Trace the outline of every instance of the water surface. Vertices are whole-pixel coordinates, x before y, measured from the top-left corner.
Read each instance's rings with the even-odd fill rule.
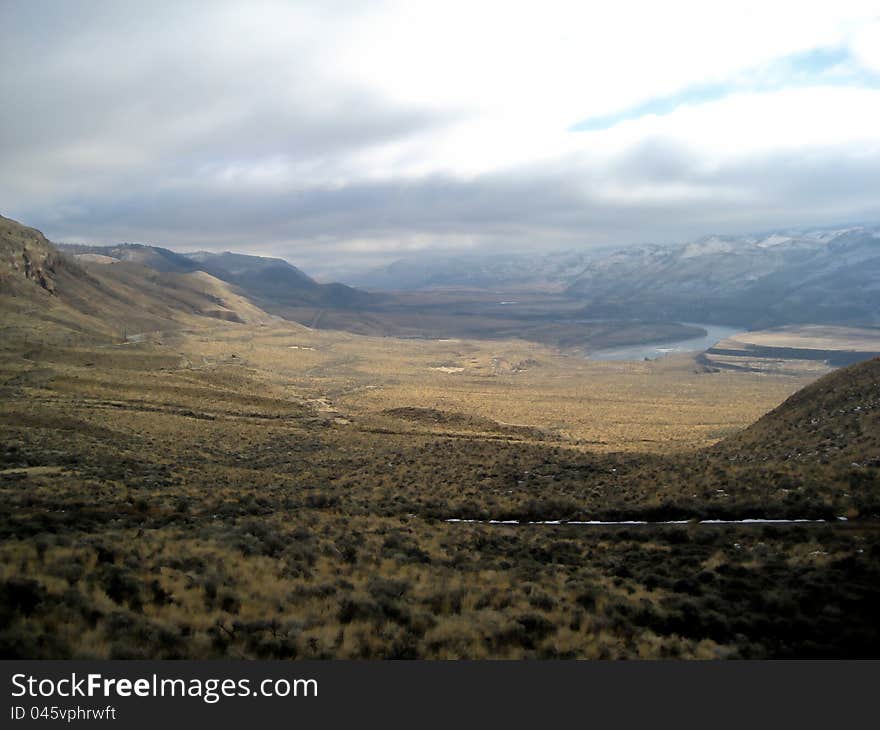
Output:
[[[597,350],[588,354],[589,359],[608,361],[658,359],[670,354],[675,354],[693,352],[701,352],[710,348],[722,340],[743,331],[743,328],[701,323],[692,323],[688,322],[683,324],[699,327],[706,331],[706,335],[693,338],[649,343]]]

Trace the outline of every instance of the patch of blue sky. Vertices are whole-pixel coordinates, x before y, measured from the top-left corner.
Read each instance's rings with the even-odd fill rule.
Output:
[[[619,123],[651,115],[666,115],[683,106],[702,104],[722,99],[734,93],[751,92],[764,92],[820,84],[880,89],[880,76],[859,66],[845,47],[813,49],[776,60],[763,66],[751,69],[724,81],[693,85],[669,95],[652,98],[627,108],[605,115],[589,117],[571,126],[568,131],[595,131],[610,128]]]

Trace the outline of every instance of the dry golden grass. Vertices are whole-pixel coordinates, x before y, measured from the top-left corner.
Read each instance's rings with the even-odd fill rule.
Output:
[[[813,619],[800,620],[798,639],[825,656],[873,646],[868,602],[875,583],[866,551],[876,551],[876,534],[842,530],[816,535],[681,528],[631,534],[566,528],[512,528],[446,524],[443,517],[585,518],[609,512],[754,509],[755,501],[799,511],[806,501],[787,502],[783,492],[799,493],[798,474],[717,470],[718,462],[694,462],[688,452],[754,420],[812,377],[707,371],[689,358],[633,363],[594,362],[521,341],[409,341],[316,331],[282,322],[253,325],[218,322],[181,331],[149,334],[133,343],[31,345],[8,342],[0,364],[0,430],[4,445],[0,484],[0,612],[0,654],[33,657],[277,657],[588,658],[788,656],[799,652],[767,633],[775,603],[752,603],[785,580],[784,596],[825,594],[844,569],[854,576],[856,593],[839,597],[839,615],[851,617],[821,635]],[[791,575],[766,570],[788,560]]]
[[[393,408],[416,407],[477,416],[505,424],[538,427],[560,443],[607,451],[652,451],[685,450],[707,445],[747,425],[825,371],[814,370],[789,374],[736,372],[708,373],[687,355],[648,362],[599,362],[523,341],[403,340],[308,330],[279,324],[258,328],[224,326],[186,335],[177,347],[198,368],[234,361],[260,372],[262,378],[292,394],[309,396],[324,412],[397,430],[414,428],[413,423],[389,422],[382,412]]]

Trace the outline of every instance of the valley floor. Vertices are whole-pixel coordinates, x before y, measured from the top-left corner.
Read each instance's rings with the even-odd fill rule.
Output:
[[[449,518],[539,520],[742,518],[826,518],[867,516],[875,506],[840,489],[832,471],[794,472],[792,465],[716,457],[704,448],[740,430],[815,378],[817,373],[711,372],[687,355],[649,363],[594,362],[521,341],[410,341],[317,331],[277,321],[262,326],[225,323],[180,332],[146,333],[109,346],[3,344],[0,373],[0,653],[5,657],[292,657],[563,658],[879,656],[880,644],[875,618],[880,604],[880,532],[871,521],[801,525],[671,525],[654,528],[455,524]]]

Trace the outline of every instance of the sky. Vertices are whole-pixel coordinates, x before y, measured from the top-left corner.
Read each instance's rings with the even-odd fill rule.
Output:
[[[703,235],[880,220],[880,1],[645,2],[492,2],[447,0],[390,2],[168,2],[0,0],[0,214],[39,228],[53,241],[98,243],[145,242],[180,250],[229,250],[282,257],[325,279],[417,254],[555,250],[685,240]]]

